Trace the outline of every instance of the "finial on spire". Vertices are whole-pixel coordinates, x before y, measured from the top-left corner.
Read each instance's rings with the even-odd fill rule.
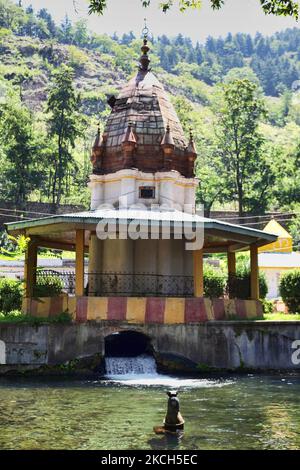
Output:
[[[162,147],[168,150],[172,150],[174,147],[175,146],[173,138],[171,132],[169,122],[168,122],[165,133],[162,139],[161,144]]]
[[[122,144],[125,145],[129,144],[135,147],[137,142],[135,135],[132,128],[133,127],[133,123],[130,121],[129,120],[128,126],[126,132],[122,141]]]
[[[148,53],[150,49],[148,45],[147,46],[148,40],[149,29],[146,22],[146,18],[143,20],[145,21],[143,31],[142,29],[143,39],[143,46],[141,47],[142,55],[139,61],[141,65],[140,64],[140,69],[143,71],[148,71],[149,63],[150,65],[150,60],[148,56]]]
[[[97,132],[95,140],[93,147],[93,149],[99,148],[100,147],[102,142],[101,143],[100,132],[100,122],[98,122],[97,125]]]
[[[143,37],[144,35],[144,40],[147,40],[149,32],[149,29],[147,25],[147,20],[148,19],[144,18],[144,27],[142,31]]]
[[[197,152],[196,147],[194,141],[193,133],[192,128],[190,128],[189,133],[190,134],[189,143],[187,149],[187,153],[193,155],[197,155]]]

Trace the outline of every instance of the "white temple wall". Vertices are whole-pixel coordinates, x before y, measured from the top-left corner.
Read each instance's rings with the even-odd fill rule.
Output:
[[[134,240],[129,239],[125,240],[99,240],[96,235],[92,235],[90,241],[89,272],[100,273],[106,272],[133,273],[143,273],[167,275],[192,275],[192,268],[191,263],[187,260],[191,257],[190,252],[185,250],[185,240],[140,240],[142,239]]]
[[[121,170],[113,174],[105,175],[91,175],[89,186],[91,190],[91,209],[94,210],[103,204],[108,204],[118,208],[121,197],[121,205],[125,205],[126,201],[129,207],[134,204],[143,204],[147,207],[151,207],[151,205],[163,204],[167,207],[179,210],[184,210],[185,203],[191,205],[194,211],[195,205],[195,193],[198,182],[196,178],[185,178],[175,171],[167,172],[145,173],[134,168],[129,170]],[[155,197],[147,199],[140,197],[140,187],[155,187]]]

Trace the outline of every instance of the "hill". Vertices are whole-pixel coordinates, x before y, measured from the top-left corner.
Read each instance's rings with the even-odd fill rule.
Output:
[[[300,72],[300,29],[284,30],[268,38],[258,34],[253,38],[244,34],[230,35],[218,39],[208,38],[205,44],[193,44],[191,40],[180,35],[174,38],[162,37],[153,39],[151,46],[151,62],[153,70],[170,94],[187,133],[193,127],[199,154],[197,174],[200,180],[198,201],[204,204],[206,210],[223,208],[232,209],[236,207],[236,198],[233,190],[220,191],[224,171],[217,162],[218,145],[215,127],[221,84],[238,79],[246,79],[255,84],[259,96],[264,101],[267,112],[258,127],[265,140],[264,151],[267,161],[266,171],[271,175],[267,184],[260,180],[255,194],[248,187],[246,212],[259,213],[272,209],[294,210],[300,202],[299,164],[300,104],[298,92]],[[84,130],[76,138],[76,145],[68,150],[70,157],[67,170],[63,178],[62,202],[88,205],[86,182],[90,172],[89,153],[96,130],[97,122],[103,123],[110,110],[106,98],[116,93],[135,71],[140,51],[141,41],[129,33],[120,38],[116,36],[97,35],[89,32],[83,19],[73,25],[66,17],[61,25],[56,25],[50,15],[45,9],[35,12],[30,8],[25,10],[10,2],[0,0],[0,97],[2,101],[13,100],[15,104],[30,113],[40,158],[45,159],[41,165],[37,164],[39,176],[29,187],[24,198],[33,201],[51,202],[51,162],[53,158],[54,148],[49,139],[49,126],[46,105],[55,72],[65,65],[72,69],[74,90],[80,93],[79,113],[84,117]],[[2,173],[0,177],[0,195],[3,200],[14,199],[16,187],[12,177],[8,183],[9,167],[13,162],[7,158],[7,142],[0,138],[0,159],[2,163]]]

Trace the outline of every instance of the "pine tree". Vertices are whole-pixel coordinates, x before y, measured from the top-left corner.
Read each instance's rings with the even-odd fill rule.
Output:
[[[52,202],[55,206],[59,205],[63,194],[63,182],[67,174],[68,168],[74,164],[74,160],[70,150],[75,147],[75,139],[81,135],[82,127],[82,118],[79,112],[80,99],[79,95],[75,93],[73,82],[73,70],[63,65],[59,70],[55,72],[52,86],[50,90],[47,105],[47,111],[49,115],[48,123],[49,127],[49,136],[56,141],[56,151],[53,156],[52,169],[53,167],[52,185]]]
[[[27,108],[22,105],[12,97],[0,110],[0,115],[1,143],[3,147],[5,159],[3,163],[1,175],[2,179],[2,186],[5,190],[2,195],[3,198],[13,202],[19,208],[24,208],[30,193],[41,185],[44,177],[44,167],[41,157],[41,146],[42,138],[34,133],[33,118]]]

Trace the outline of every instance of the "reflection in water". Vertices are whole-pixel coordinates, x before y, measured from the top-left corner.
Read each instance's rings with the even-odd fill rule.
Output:
[[[276,448],[281,449],[288,447],[291,449],[297,449],[297,444],[295,445],[300,428],[300,417],[295,416],[291,408],[284,409],[276,404],[270,404],[270,406],[266,406],[264,410],[264,421],[262,426],[261,437],[265,447],[271,449],[276,445]]]
[[[184,431],[177,430],[176,434],[164,434],[163,437],[157,438],[153,438],[148,441],[148,443],[151,449],[157,449],[155,450],[162,449],[176,449],[180,448],[180,444],[184,436]]]
[[[275,376],[243,376],[220,378],[213,377],[182,379],[166,376],[140,377],[136,375],[126,380],[67,381],[42,378],[34,379],[0,379],[0,449],[183,449],[300,449],[300,377],[295,375]],[[166,388],[179,388],[181,408],[186,423],[184,433],[176,436],[168,435],[156,436],[153,432],[153,426],[162,424],[166,408]]]

